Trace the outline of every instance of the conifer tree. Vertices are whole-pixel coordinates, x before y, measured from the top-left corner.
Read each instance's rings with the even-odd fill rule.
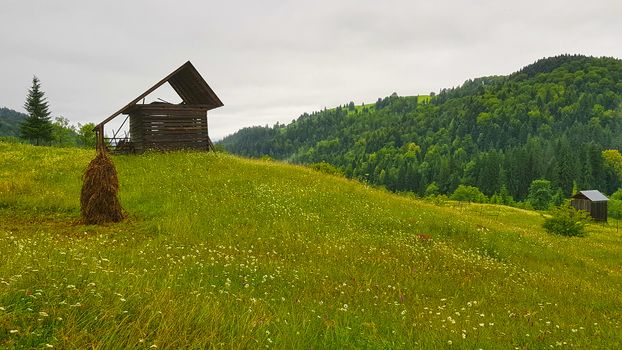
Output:
[[[22,138],[29,140],[37,145],[39,145],[52,140],[52,125],[48,104],[41,89],[40,80],[35,76],[33,76],[32,85],[28,92],[27,98],[24,107],[29,115],[20,126],[20,133]]]

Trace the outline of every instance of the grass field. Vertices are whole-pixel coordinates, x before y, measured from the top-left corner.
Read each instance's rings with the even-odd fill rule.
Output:
[[[417,99],[418,103],[427,103],[431,102],[431,99],[432,97],[428,95],[420,95],[416,97],[418,98]]]
[[[373,103],[366,103],[355,105],[353,110],[348,109],[347,105],[344,106],[348,113],[348,115],[354,115],[358,113],[362,113],[366,109],[371,110],[375,109],[375,102]],[[418,103],[430,103],[432,98],[431,96],[427,95],[420,95],[416,96],[407,96],[404,98],[411,99],[416,99]],[[336,108],[332,108],[328,110],[333,110]]]
[[[186,152],[113,157],[121,178],[121,201],[129,216],[125,222],[101,227],[79,224],[80,175],[95,152],[0,143],[0,348],[75,348],[79,349],[154,348],[302,348],[306,349],[393,348],[535,349],[564,347],[606,349],[622,348],[622,235],[612,226],[591,225],[587,238],[568,238],[549,235],[541,229],[541,214],[501,206],[448,203],[439,205],[370,188],[356,182],[315,172],[306,168],[265,161],[248,160],[222,154]]]

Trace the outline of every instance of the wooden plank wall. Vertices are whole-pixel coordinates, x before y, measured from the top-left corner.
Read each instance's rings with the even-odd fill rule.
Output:
[[[592,202],[587,199],[575,198],[571,199],[571,205],[578,210],[583,210],[589,212],[593,220],[598,221],[607,221],[608,216],[607,209],[607,202]]]
[[[591,208],[592,209],[591,214],[592,218],[597,221],[607,221],[608,217],[607,206],[608,202],[594,202],[596,203],[592,203]]]
[[[203,108],[175,107],[168,105],[143,105],[133,110],[130,114],[130,129],[131,141],[137,153],[150,149],[167,150],[190,149],[209,150],[209,141],[207,125],[207,110]]]
[[[579,210],[583,210],[589,212],[591,211],[591,201],[590,201],[586,199],[574,198],[571,200],[571,204],[575,209]]]

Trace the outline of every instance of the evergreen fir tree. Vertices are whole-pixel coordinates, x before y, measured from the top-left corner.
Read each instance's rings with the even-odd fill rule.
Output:
[[[20,133],[22,138],[29,140],[37,145],[39,145],[52,140],[52,125],[48,104],[41,89],[40,80],[35,76],[33,76],[32,85],[28,92],[27,98],[24,107],[29,115],[20,126]]]
[[[573,151],[567,138],[564,136],[558,141],[556,153],[557,159],[555,169],[556,185],[562,189],[564,195],[568,196],[572,195],[574,181],[577,176],[576,173],[576,169],[578,168],[576,160],[573,154]]]

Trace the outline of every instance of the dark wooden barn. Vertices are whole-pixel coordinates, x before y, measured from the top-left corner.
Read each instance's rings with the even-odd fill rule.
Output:
[[[571,198],[571,205],[578,210],[583,210],[589,212],[593,220],[598,221],[607,221],[608,210],[607,206],[608,198],[600,192],[596,190],[588,190],[584,191],[580,191]]]
[[[94,129],[97,135],[97,145],[98,149],[106,147],[120,153],[139,153],[149,149],[166,150],[193,149],[204,150],[213,150],[213,145],[208,134],[207,111],[224,105],[192,64],[188,61],[125,106],[97,125]],[[167,82],[172,87],[182,100],[181,104],[175,104],[164,102],[144,103],[144,98]],[[121,114],[127,115],[120,128],[129,120],[129,134],[119,138],[116,131],[111,137],[104,137],[104,126],[109,122]]]

